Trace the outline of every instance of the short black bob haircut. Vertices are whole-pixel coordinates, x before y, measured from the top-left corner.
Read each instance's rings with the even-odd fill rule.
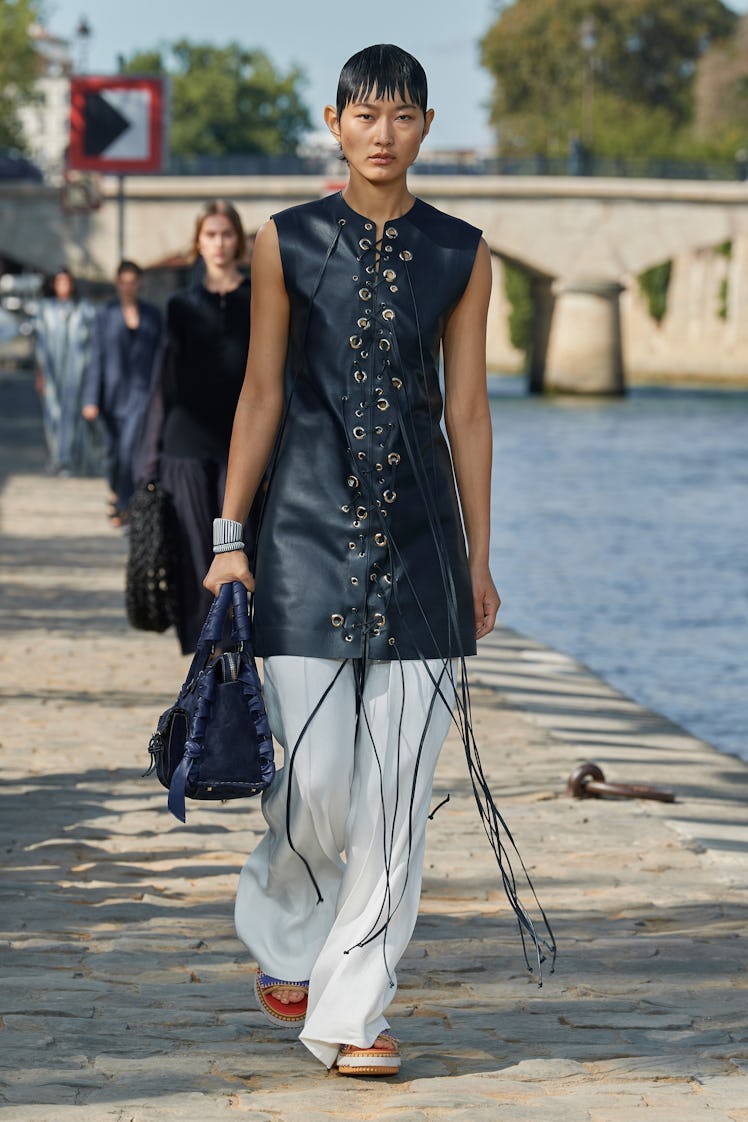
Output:
[[[366,100],[369,96],[394,98],[401,97],[421,109],[425,115],[428,105],[428,91],[426,74],[422,66],[414,56],[393,44],[376,44],[359,51],[346,62],[341,71],[337,89],[336,106],[338,118],[350,102]]]

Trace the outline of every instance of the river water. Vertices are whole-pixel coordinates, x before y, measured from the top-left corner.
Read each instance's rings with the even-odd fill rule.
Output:
[[[748,757],[748,392],[670,388],[634,388],[625,399],[608,401],[528,397],[521,379],[493,376],[489,379],[494,430],[492,569],[503,600],[501,618],[505,624],[574,656],[639,702],[662,713],[720,749]]]

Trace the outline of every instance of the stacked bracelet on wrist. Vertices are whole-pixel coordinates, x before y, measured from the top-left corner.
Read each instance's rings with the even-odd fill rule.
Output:
[[[243,527],[241,523],[231,519],[217,518],[213,520],[213,550],[214,554],[244,549],[243,534]]]

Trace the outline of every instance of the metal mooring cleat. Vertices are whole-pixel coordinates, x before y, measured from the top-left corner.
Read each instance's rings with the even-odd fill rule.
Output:
[[[589,761],[579,765],[572,773],[567,784],[567,793],[574,798],[596,797],[601,798],[632,798],[647,799],[665,802],[675,802],[675,796],[672,792],[645,785],[606,782],[602,770],[595,764]]]

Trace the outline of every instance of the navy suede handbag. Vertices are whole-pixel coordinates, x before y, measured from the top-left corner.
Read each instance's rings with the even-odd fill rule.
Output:
[[[205,620],[188,675],[175,703],[161,715],[149,745],[151,764],[146,776],[155,770],[159,781],[169,789],[168,808],[182,823],[186,820],[185,797],[204,800],[224,800],[261,793],[273,780],[275,772],[272,739],[265,710],[260,681],[251,649],[247,590],[240,582],[223,584]],[[230,648],[214,657],[215,644],[221,639],[229,609],[233,605],[232,640]]]

